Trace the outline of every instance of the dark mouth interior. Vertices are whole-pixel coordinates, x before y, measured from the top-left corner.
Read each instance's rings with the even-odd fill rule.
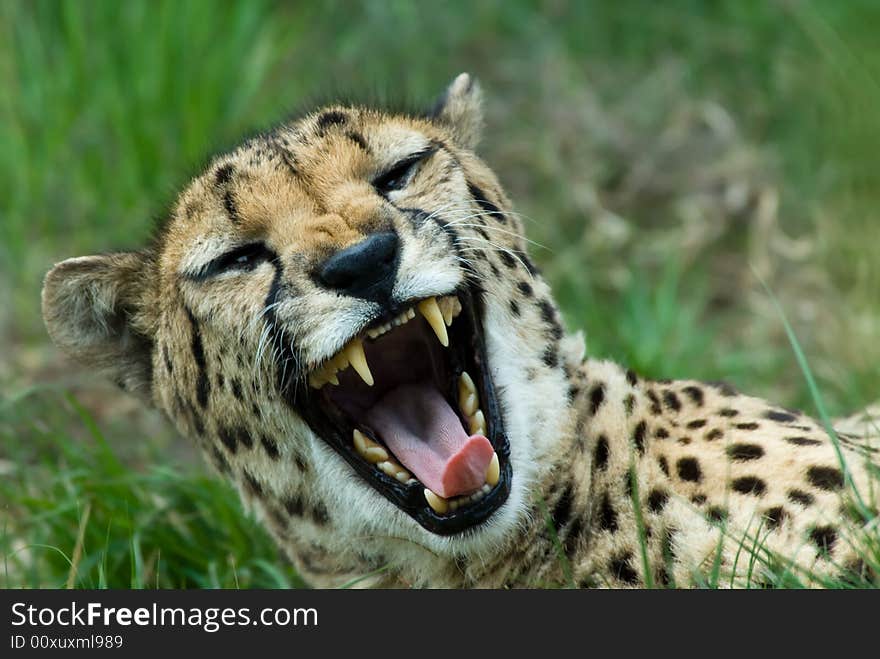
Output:
[[[487,369],[478,300],[468,290],[455,295],[412,302],[379,319],[337,355],[312,372],[308,393],[296,404],[312,429],[344,457],[369,484],[432,532],[445,535],[461,532],[486,520],[508,498],[511,476],[508,445],[491,378]],[[368,374],[355,356],[349,360],[351,344],[362,345]],[[431,307],[443,310],[443,320],[435,313],[430,323]],[[444,346],[438,334],[448,335],[448,346]]]

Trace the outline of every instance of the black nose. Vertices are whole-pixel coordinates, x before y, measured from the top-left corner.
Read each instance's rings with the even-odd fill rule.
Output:
[[[362,241],[335,254],[326,260],[317,270],[317,279],[325,287],[353,296],[384,302],[390,298],[394,283],[399,260],[399,239],[395,232],[386,232],[371,235]]]

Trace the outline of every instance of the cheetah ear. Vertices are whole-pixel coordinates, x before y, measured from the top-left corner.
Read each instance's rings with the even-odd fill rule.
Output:
[[[50,337],[65,353],[86,366],[104,372],[120,386],[145,400],[150,401],[152,373],[152,334],[149,311],[155,307],[148,303],[150,282],[154,281],[152,256],[139,252],[122,253],[71,258],[55,265],[45,278],[42,293],[42,314]]]
[[[480,139],[483,126],[482,91],[478,81],[469,74],[461,73],[451,83],[428,114],[434,120],[443,124],[452,131],[455,142],[460,146],[469,149],[475,149]]]

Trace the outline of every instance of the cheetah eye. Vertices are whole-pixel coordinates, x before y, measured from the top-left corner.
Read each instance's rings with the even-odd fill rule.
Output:
[[[430,148],[411,155],[395,163],[390,169],[383,173],[373,180],[373,186],[380,194],[385,195],[393,191],[402,189],[408,185],[412,178],[418,166],[430,155],[436,150],[434,148]]]
[[[205,279],[230,271],[251,271],[260,264],[273,258],[273,254],[269,248],[261,242],[255,242],[240,246],[216,258],[204,265],[194,277],[196,279]]]

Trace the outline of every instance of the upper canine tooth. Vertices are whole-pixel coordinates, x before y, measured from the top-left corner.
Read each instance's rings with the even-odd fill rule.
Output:
[[[494,453],[486,473],[486,483],[493,487],[498,483],[500,476],[500,465],[497,453]]]
[[[347,358],[351,365],[367,385],[371,386],[375,383],[367,363],[366,357],[364,351],[362,340],[357,338],[349,343],[345,350]]]
[[[441,312],[435,297],[431,297],[418,303],[419,310],[425,318],[436,334],[439,341],[444,347],[448,347],[449,341],[445,323]]]
[[[443,514],[447,512],[449,507],[447,500],[439,496],[429,489],[425,487],[424,493],[426,500],[432,509],[439,514]]]

